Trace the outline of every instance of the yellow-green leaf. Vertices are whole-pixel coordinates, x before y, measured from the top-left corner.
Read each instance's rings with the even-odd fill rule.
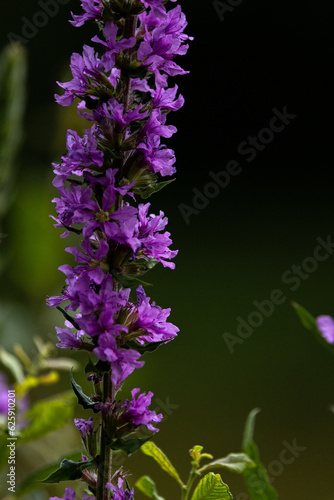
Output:
[[[164,498],[158,495],[158,494],[155,483],[154,482],[150,477],[146,476],[142,476],[140,479],[139,478],[135,484],[135,485],[139,490],[149,498],[155,500],[164,500]]]
[[[76,400],[75,396],[66,394],[60,398],[56,399],[45,400],[38,402],[28,410],[25,416],[30,421],[28,426],[22,430],[21,434],[18,440],[18,444],[29,442],[38,439],[47,434],[55,430],[64,426],[73,415],[73,411]]]
[[[227,500],[234,499],[227,485],[221,480],[221,476],[219,474],[209,473],[200,482],[196,488],[193,495],[191,500]]]
[[[247,454],[243,453],[231,453],[225,457],[214,461],[207,464],[199,469],[198,472],[202,473],[207,471],[213,468],[223,468],[239,473],[241,473],[246,469],[244,468],[255,467],[255,463],[249,458]]]
[[[31,389],[40,385],[50,385],[56,383],[59,379],[59,375],[57,371],[52,371],[48,373],[38,376],[30,376],[26,377],[23,381],[15,386],[17,397],[21,397],[25,393]]]
[[[158,463],[162,470],[166,472],[178,482],[182,487],[183,485],[178,473],[168,458],[152,441],[148,441],[142,445],[141,449],[143,453],[151,457]]]

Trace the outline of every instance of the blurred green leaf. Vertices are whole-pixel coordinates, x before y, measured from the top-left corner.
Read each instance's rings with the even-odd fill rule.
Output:
[[[59,468],[42,481],[42,483],[58,483],[62,481],[81,479],[82,473],[84,469],[88,469],[92,467],[96,467],[94,460],[90,461],[81,462],[75,462],[71,460],[64,459],[61,463]]]
[[[311,331],[315,336],[319,342],[333,353],[334,353],[334,345],[326,341],[326,340],[318,329],[315,318],[303,307],[296,302],[292,302],[292,305],[296,312],[300,320],[304,327]]]
[[[156,446],[154,442],[150,441],[141,446],[141,451],[145,454],[152,457],[159,465],[159,466],[179,483],[182,487],[183,485],[181,480],[177,471],[168,458],[161,449]]]
[[[6,367],[10,372],[14,378],[15,381],[20,383],[23,382],[24,378],[24,373],[22,365],[19,359],[15,356],[8,352],[3,348],[0,348],[0,363],[2,363],[4,367]]]
[[[244,477],[249,495],[250,495],[251,500],[277,500],[277,493],[270,483],[266,469],[260,460],[258,448],[253,439],[256,415],[259,413],[260,409],[255,409],[250,412],[245,425],[242,448],[245,453],[251,458],[255,464],[255,468],[245,468],[243,472]]]
[[[139,478],[135,484],[135,485],[139,490],[149,498],[155,500],[164,500],[164,498],[158,495],[155,483],[154,482],[150,477],[146,476],[142,476],[140,479]]]
[[[58,395],[57,399],[52,399],[40,401],[36,403],[26,412],[25,417],[30,420],[30,421],[27,427],[21,431],[21,434],[18,440],[18,444],[29,442],[38,439],[55,430],[64,426],[69,419],[73,417],[73,413],[75,401],[75,397],[66,393],[60,397]]]
[[[227,456],[209,463],[199,469],[198,472],[202,473],[207,471],[213,468],[224,468],[238,473],[242,473],[245,469],[245,468],[254,467],[255,463],[244,453],[232,453]]]
[[[16,391],[17,397],[21,397],[27,392],[31,389],[40,385],[48,385],[56,383],[59,379],[59,374],[55,370],[51,372],[37,376],[29,376],[24,379],[21,383],[15,385],[15,389]]]
[[[25,85],[26,87],[27,60],[26,51],[24,47],[18,44],[14,44],[6,46],[0,56],[0,107],[1,111],[0,134],[0,219],[7,210],[10,202],[9,194],[13,183],[13,162],[22,138],[22,123],[26,98]]]
[[[43,488],[45,487],[42,481],[44,478],[49,476],[59,468],[59,460],[47,465],[40,468],[36,470],[23,479],[17,487],[16,492],[16,497],[20,498],[24,495],[39,488]],[[75,452],[68,453],[67,456],[69,460],[80,461],[81,457],[81,451],[73,451]]]
[[[231,494],[227,485],[221,480],[221,476],[219,474],[209,473],[200,481],[193,494],[192,500],[229,500],[233,498]]]
[[[80,363],[77,361],[73,359],[69,358],[64,358],[58,357],[60,358],[52,359],[47,359],[42,361],[41,364],[43,368],[53,368],[53,369],[69,371],[73,369],[74,371],[78,371],[80,367]]]

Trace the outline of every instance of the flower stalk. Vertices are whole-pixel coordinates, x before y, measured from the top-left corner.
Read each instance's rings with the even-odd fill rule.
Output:
[[[78,113],[91,125],[81,137],[72,129],[67,132],[67,152],[54,167],[55,176],[54,185],[61,195],[53,200],[56,204],[55,226],[65,229],[64,238],[71,232],[81,238],[79,244],[65,249],[75,258],[76,266],[63,265],[59,268],[65,275],[65,285],[62,295],[48,298],[48,304],[59,309],[65,317],[65,327],[56,327],[59,348],[86,350],[97,358],[84,369],[94,385],[95,396],[87,396],[73,379],[72,385],[81,406],[94,411],[94,419],[76,421],[87,453],[75,474],[88,484],[90,493],[98,500],[132,500],[134,493],[127,485],[124,470],[113,467],[111,450],[120,450],[130,455],[145,442],[138,433],[141,426],[146,426],[152,433],[159,430],[152,425],[161,421],[162,416],[148,409],[153,395],[136,388],[131,391],[132,400],[115,400],[124,382],[134,370],[143,366],[142,355],[176,338],[178,328],[167,320],[171,309],[162,309],[147,297],[140,277],[157,264],[174,269],[173,259],[178,252],[170,248],[172,241],[165,228],[168,221],[162,211],[158,215],[149,213],[150,203],[141,202],[171,182],[158,180],[175,174],[175,154],[160,140],[169,138],[177,131],[174,126],[166,124],[168,111],[180,109],[184,101],[176,86],[168,88],[168,77],[187,73],[172,59],[186,53],[188,36],[183,33],[187,23],[180,7],[165,8],[169,2],[158,0],[82,0],[83,13],[73,16],[72,24],[78,27],[89,21],[95,21],[101,32],[92,39],[97,48],[84,44],[83,54],[73,54],[71,59],[72,81],[58,84],[66,91],[62,96],[56,95],[57,102],[65,107],[77,100]],[[86,473],[84,461],[98,470]]]

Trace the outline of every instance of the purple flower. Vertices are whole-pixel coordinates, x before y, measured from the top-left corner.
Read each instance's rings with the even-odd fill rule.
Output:
[[[86,264],[72,269],[76,274],[81,276],[85,273],[89,274],[90,279],[94,280],[96,284],[101,284],[104,278],[105,274],[103,269],[107,270],[109,266],[105,261],[105,258],[108,252],[109,247],[106,241],[102,240],[95,242],[96,246],[93,247],[94,243],[89,238],[85,238],[82,243],[81,246],[84,253],[80,251],[77,247],[69,247],[64,250],[74,255],[76,262]]]
[[[63,498],[57,497],[50,497],[50,499],[48,500],[74,500],[76,495],[75,491],[70,487],[66,487],[64,496]]]
[[[94,426],[94,419],[95,418],[91,417],[87,420],[83,419],[74,419],[74,421],[75,425],[80,432],[82,438],[85,438],[87,435],[92,433]]]
[[[113,494],[112,499],[115,500],[133,500],[134,498],[134,491],[133,487],[130,492],[127,488],[124,491],[123,486],[124,481],[121,477],[120,479],[119,477],[117,486],[113,485],[112,483],[108,483],[106,484],[106,488],[112,491]]]
[[[155,304],[155,302],[150,303],[150,298],[146,296],[145,291],[141,285],[137,290],[138,307],[137,312],[137,320],[133,323],[132,328],[134,330],[144,330],[146,331],[145,335],[140,335],[140,339],[150,342],[154,342],[169,341],[176,337],[179,330],[175,325],[166,321],[170,313],[171,309],[163,309]]]
[[[61,497],[50,497],[49,500],[75,500],[76,494],[76,492],[70,487],[66,487],[64,497],[60,498]],[[89,494],[83,493],[82,498],[82,500],[96,500],[96,497],[88,495]]]
[[[330,343],[334,343],[334,321],[332,317],[324,315],[317,317],[316,319],[316,323],[319,330],[324,338]]]
[[[67,106],[71,105],[76,97],[85,95],[89,90],[92,80],[99,75],[99,73],[103,67],[103,64],[92,47],[85,45],[83,49],[83,56],[77,53],[73,53],[70,65],[73,77],[71,81],[65,83],[57,82],[59,86],[66,90],[63,96],[55,95],[55,98],[58,103],[63,106]]]
[[[82,176],[84,171],[89,171],[89,166],[94,166],[94,169],[102,167],[104,162],[104,156],[102,151],[98,149],[98,128],[96,124],[94,124],[91,129],[86,130],[82,139],[75,131],[69,130],[67,132],[66,144],[68,153],[62,157],[62,163],[59,165],[53,163],[54,171],[57,176],[54,185],[58,187],[63,185],[68,176],[73,175]]]
[[[100,360],[110,362],[111,366],[111,377],[112,383],[116,386],[125,380],[136,368],[140,368],[144,365],[144,361],[138,361],[140,354],[136,351],[132,349],[123,349],[118,347],[116,339],[113,333],[106,333],[98,337],[99,347],[95,348],[93,352]],[[126,328],[121,325],[117,325],[124,329]]]
[[[122,50],[128,49],[133,47],[136,43],[136,38],[132,37],[128,39],[124,38],[120,40],[117,40],[118,28],[113,22],[114,21],[108,20],[103,31],[106,39],[106,41],[102,41],[96,36],[91,40],[101,44],[107,49],[105,55],[101,58],[107,72],[114,67],[115,63],[115,54],[119,53]]]
[[[76,350],[80,349],[82,347],[82,343],[79,339],[84,335],[84,331],[79,331],[75,333],[71,333],[73,332],[68,328],[64,328],[56,327],[57,337],[59,341],[59,342],[56,346],[63,349],[69,348],[73,348]]]
[[[151,403],[151,401],[153,394],[152,392],[138,394],[141,390],[138,388],[136,388],[131,391],[132,399],[130,402],[127,398],[121,406],[125,410],[121,418],[122,423],[125,421],[129,421],[131,424],[131,428],[134,429],[139,426],[146,425],[149,430],[156,432],[160,431],[151,424],[153,423],[157,423],[161,421],[163,417],[162,413],[157,415],[155,411],[148,410],[148,407]],[[137,394],[138,396],[136,400]]]
[[[72,12],[73,21],[70,21],[71,24],[77,27],[82,26],[86,21],[94,19],[98,20],[101,19],[102,15],[103,4],[102,4],[101,0],[81,0],[81,6],[85,13],[78,15],[74,15]]]

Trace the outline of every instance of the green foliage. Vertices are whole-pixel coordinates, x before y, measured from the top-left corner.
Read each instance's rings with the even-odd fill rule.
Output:
[[[18,486],[16,490],[16,497],[19,498],[28,493],[37,489],[45,487],[43,483],[42,484],[43,479],[49,476],[59,468],[59,460],[56,462],[54,462],[38,469],[24,478]],[[79,461],[81,457],[81,452],[77,451],[67,454],[70,460]]]
[[[77,396],[78,402],[85,409],[92,409],[95,413],[99,411],[95,409],[96,402],[93,402],[88,396],[84,394],[82,389],[80,385],[76,383],[73,377],[72,372],[71,374],[71,382],[73,390],[76,396]]]
[[[154,482],[150,477],[146,476],[142,476],[135,484],[136,487],[144,494],[149,498],[155,500],[164,500],[164,498],[158,495],[158,494],[155,483]]]
[[[191,500],[229,500],[233,498],[232,494],[231,494],[227,485],[221,480],[221,476],[219,474],[209,473],[199,483],[195,490]]]
[[[199,479],[203,473],[213,468],[222,468],[239,473],[243,473],[247,470],[255,468],[257,464],[245,453],[232,453],[225,457],[218,459],[200,467],[200,462],[204,459],[212,460],[213,456],[207,453],[202,453],[203,447],[199,445],[194,446],[189,452],[192,459],[191,464],[191,469],[187,483],[183,483],[177,471],[168,458],[154,443],[150,441],[144,444],[141,449],[147,455],[152,457],[165,472],[175,479],[181,488],[181,500],[188,500],[195,480]],[[200,480],[190,500],[228,500],[233,498],[228,486],[223,482],[219,474],[209,473]],[[164,500],[158,495],[155,483],[148,476],[144,476],[139,479],[135,485],[138,489],[148,497],[157,500]],[[247,436],[251,437],[248,431]]]
[[[334,345],[326,341],[326,340],[318,329],[315,318],[303,307],[296,302],[292,302],[292,305],[296,312],[300,320],[304,327],[311,331],[319,342],[333,353],[334,353]]]
[[[151,439],[151,436],[147,438],[136,438],[124,440],[125,439],[118,439],[113,442],[112,441],[111,448],[113,450],[119,450],[123,451],[128,455],[130,455],[136,451],[142,446],[150,439]]]
[[[161,182],[156,184],[154,187],[146,189],[145,191],[140,192],[140,194],[141,198],[146,199],[150,197],[153,194],[159,191],[168,185],[176,179],[172,179],[170,180]]]
[[[26,50],[18,44],[6,46],[0,57],[0,107],[1,111],[0,134],[0,219],[8,209],[10,201],[9,194],[13,181],[13,162],[22,138],[22,123],[26,97],[25,87],[27,68],[27,61]]]
[[[254,433],[255,421],[256,416],[260,410],[259,409],[255,409],[250,412],[245,425],[242,448],[244,453],[246,453],[255,464],[255,467],[251,469],[247,468],[243,469],[243,473],[247,488],[251,500],[277,500],[277,493],[270,483],[266,469],[260,460],[258,448],[253,438]]]
[[[159,465],[161,469],[168,473],[171,477],[175,479],[182,488],[183,484],[177,471],[168,458],[161,449],[156,446],[153,441],[150,441],[146,443],[141,447],[142,452],[147,455],[152,457]]]
[[[8,352],[3,348],[1,348],[0,351],[0,362],[11,374],[15,382],[23,382],[24,378],[24,371],[21,363],[19,359],[15,356]]]
[[[243,453],[231,453],[225,457],[214,461],[207,464],[203,467],[197,471],[202,473],[214,468],[224,468],[238,473],[242,473],[246,468],[251,468],[255,466],[255,463],[251,460],[247,454]]]
[[[73,460],[64,459],[61,463],[59,468],[42,481],[42,483],[58,483],[62,481],[74,480],[82,478],[83,470],[93,467],[96,467],[96,463],[93,461],[77,462],[71,461]]]
[[[73,412],[75,400],[74,396],[67,393],[64,393],[55,399],[43,400],[36,403],[28,410],[25,416],[30,421],[27,427],[23,429],[18,440],[18,445],[36,440],[44,436],[49,433],[62,427],[67,423],[69,419],[73,417]]]

